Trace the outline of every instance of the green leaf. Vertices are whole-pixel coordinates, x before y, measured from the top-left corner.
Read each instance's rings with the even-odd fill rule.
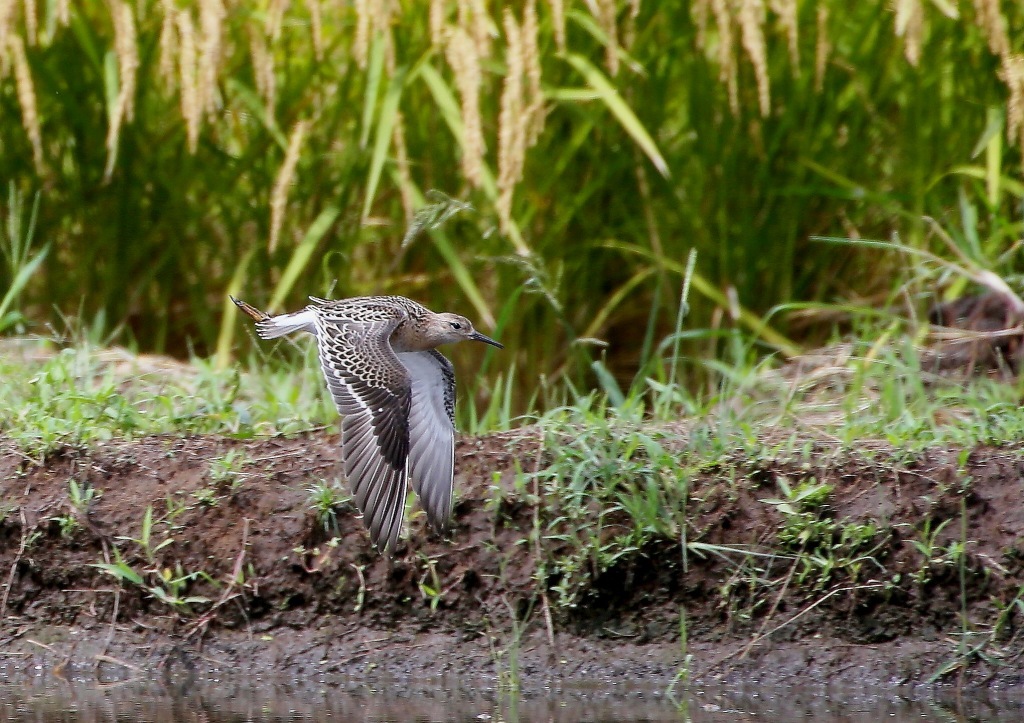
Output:
[[[648,157],[657,170],[666,178],[671,175],[667,163],[659,151],[655,142],[639,119],[604,74],[588,60],[582,56],[571,53],[565,56],[566,60],[579,72],[599,95],[602,101],[612,114],[616,117],[623,128],[634,140]]]
[[[19,269],[8,290],[0,301],[0,330],[4,329],[3,325],[9,318],[7,313],[9,308],[46,257],[51,245],[47,243],[30,261]]]
[[[92,566],[114,577],[120,581],[126,581],[136,585],[142,586],[144,582],[142,577],[123,561],[116,564],[104,563],[97,563]]]
[[[373,114],[380,88],[380,84],[383,72],[384,58],[384,45],[382,34],[377,34],[372,45],[367,70],[366,85],[362,118],[362,129],[359,141],[359,147],[364,149],[367,145],[373,124]]]
[[[607,395],[612,405],[616,407],[621,407],[625,402],[625,397],[614,377],[604,364],[598,360],[594,360],[591,364],[592,369],[597,377],[602,388]]]
[[[296,247],[276,287],[269,303],[268,310],[272,311],[279,308],[301,274],[307,267],[320,242],[337,218],[341,210],[333,206],[327,206],[318,216],[309,227],[301,241]]]
[[[250,262],[255,252],[255,248],[248,251],[239,261],[224,296],[222,303],[221,322],[215,354],[215,369],[220,370],[226,369],[230,360],[230,353],[237,319],[238,309],[231,300],[229,296],[238,296]]]
[[[393,130],[397,117],[401,96],[404,88],[407,71],[407,67],[403,66],[396,70],[389,81],[376,126],[376,135],[366,187],[362,216],[364,218],[369,216],[391,143]]]

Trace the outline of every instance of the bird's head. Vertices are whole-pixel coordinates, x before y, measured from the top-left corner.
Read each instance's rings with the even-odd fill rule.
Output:
[[[440,313],[433,316],[430,321],[428,333],[437,344],[445,344],[468,340],[479,341],[503,349],[503,345],[498,342],[475,330],[471,322],[466,318],[460,315],[451,313]]]

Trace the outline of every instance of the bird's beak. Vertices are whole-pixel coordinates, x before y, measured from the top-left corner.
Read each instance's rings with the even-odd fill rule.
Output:
[[[479,341],[501,349],[505,348],[502,344],[476,331],[474,331],[468,338],[472,340]]]

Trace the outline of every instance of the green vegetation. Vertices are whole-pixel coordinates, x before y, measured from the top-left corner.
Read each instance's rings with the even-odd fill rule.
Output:
[[[216,489],[225,489],[231,493],[236,492],[243,486],[245,478],[252,474],[242,471],[248,466],[252,464],[253,460],[246,452],[233,449],[221,456],[213,459],[208,463],[208,479]]]
[[[351,499],[349,495],[343,491],[341,485],[336,481],[329,482],[323,480],[308,488],[309,498],[309,505],[316,517],[318,523],[322,526],[324,533],[336,535],[340,534],[337,517],[338,509]]]
[[[796,585],[814,590],[824,589],[837,578],[856,585],[866,576],[886,571],[877,559],[879,553],[885,546],[885,540],[879,541],[882,532],[873,522],[859,523],[835,521],[824,508],[832,489],[829,485],[819,484],[812,477],[793,489],[783,476],[776,480],[783,495],[782,499],[763,499],[765,503],[775,506],[784,519],[776,536],[781,549],[794,554],[799,562],[794,578]]]
[[[10,412],[0,419],[0,431],[35,458],[61,446],[82,446],[116,437],[132,437],[164,433],[216,433],[246,438],[257,434],[298,432],[328,423],[336,417],[332,402],[323,395],[319,369],[313,366],[279,370],[265,369],[258,375],[241,374],[236,370],[217,371],[211,364],[197,360],[187,365],[162,358],[138,357],[119,350],[98,350],[86,345],[56,350],[45,342],[11,342],[0,357],[0,405]],[[239,456],[212,466],[214,481],[241,473],[232,467],[245,463]]]
[[[73,509],[80,515],[87,516],[91,505],[102,496],[102,491],[87,485],[81,485],[75,480],[70,480],[69,485],[69,502]]]
[[[496,530],[514,530],[515,543],[495,554],[528,557],[534,565],[528,610],[511,605],[512,638],[493,632],[495,661],[512,687],[517,675],[519,638],[533,614],[561,626],[591,605],[606,579],[646,565],[654,557],[681,575],[714,564],[725,570],[714,591],[729,630],[750,632],[753,644],[839,596],[853,600],[919,595],[961,577],[962,584],[1003,564],[974,556],[975,543],[947,511],[933,509],[912,526],[896,527],[882,517],[850,518],[836,513],[836,470],[853,463],[878,475],[911,467],[935,448],[958,450],[955,476],[936,480],[927,488],[928,506],[941,499],[965,501],[971,490],[967,452],[978,445],[1007,445],[1008,454],[1017,454],[1024,413],[1016,402],[1018,386],[981,376],[927,372],[922,357],[935,350],[895,341],[908,333],[880,331],[865,324],[865,335],[779,366],[756,359],[753,340],[736,331],[728,342],[734,361],[705,371],[714,382],[693,393],[674,382],[671,360],[650,365],[650,375],[624,386],[582,393],[567,387],[545,391],[571,399],[534,418],[507,421],[530,425],[512,440],[519,470],[510,479],[496,479],[487,503]],[[159,414],[84,416],[77,430],[93,430],[91,419],[102,418],[104,433],[46,437],[46,448],[30,414],[12,420],[2,433],[25,451],[41,457],[63,445],[89,446],[106,439],[154,433],[214,432],[244,438],[271,433],[292,433],[333,421],[319,389],[296,396],[285,419],[275,420],[285,379],[299,384],[302,373],[320,385],[315,369],[279,371],[270,363],[259,373],[216,372],[202,362],[145,372],[146,359],[80,349],[33,356],[9,354],[0,389],[2,399],[28,393],[63,409],[96,409],[98,402],[115,409],[159,410]],[[150,505],[139,530],[127,530],[96,568],[125,585],[182,613],[194,630],[206,629],[220,602],[240,594],[241,586],[183,566],[173,552],[183,511],[219,506],[223,514],[236,514],[226,500],[237,491],[263,488],[247,482],[263,462],[238,445],[211,457],[197,491],[168,493],[165,515],[157,519]],[[988,619],[963,613],[956,646],[942,672],[954,673],[978,658],[999,659],[1020,600],[1001,600]],[[758,544],[740,546],[711,543],[696,522],[708,505],[732,505],[745,496],[765,511],[767,523]],[[347,498],[337,482],[322,479],[306,489],[305,503],[329,541],[310,549],[295,547],[309,575],[326,568],[339,541],[338,515]],[[423,605],[440,613],[457,582],[444,574],[444,556],[418,550],[408,561]],[[81,541],[80,523],[102,494],[73,480],[68,483],[68,513],[52,517],[51,533]],[[890,559],[894,534],[905,539],[909,562]],[[26,550],[43,533],[30,528],[22,533]],[[459,414],[481,419],[470,399]],[[217,399],[208,418],[196,406]],[[355,608],[362,609],[366,585],[362,580]],[[195,399],[193,389],[209,390],[204,400]]]
[[[127,583],[141,589],[153,598],[185,613],[190,613],[193,605],[211,602],[205,597],[186,594],[191,582],[201,579],[213,585],[217,584],[210,576],[201,571],[185,572],[178,563],[173,570],[168,567],[161,568],[159,552],[174,544],[174,538],[167,536],[156,542],[152,506],[146,508],[138,538],[122,537],[117,539],[131,544],[136,549],[131,551],[133,557],[141,553],[140,566],[135,566],[125,559],[119,547],[114,547],[114,562],[98,562],[95,567],[114,578],[122,585]]]
[[[943,247],[924,216],[953,226],[970,196],[977,249],[1013,266],[1022,188],[1017,176],[1020,91],[1021,10],[1017,5],[821,0],[765,2],[531,2],[519,7],[439,0],[429,3],[165,3],[135,2],[15,6],[0,22],[4,34],[1,118],[12,131],[0,159],[0,178],[10,184],[0,248],[0,329],[87,328],[95,338],[182,357],[192,350],[226,368],[243,328],[225,296],[231,291],[273,311],[298,306],[308,294],[406,293],[436,307],[462,310],[508,345],[502,356],[486,352],[481,402],[500,391],[513,413],[529,411],[537,378],[592,385],[596,350],[609,344],[603,363],[620,382],[654,355],[650,345],[671,332],[682,259],[695,248],[691,326],[716,330],[740,327],[758,340],[757,351],[795,351],[790,338],[821,339],[832,323],[795,306],[890,292],[904,263],[896,252],[813,242],[811,235],[888,238],[897,232],[909,248],[926,253]],[[709,361],[723,353],[718,336],[686,337],[685,353]],[[458,202],[420,216],[429,189],[439,189]],[[459,360],[478,359],[480,352],[461,349]],[[442,228],[433,227],[453,210],[462,210]]]

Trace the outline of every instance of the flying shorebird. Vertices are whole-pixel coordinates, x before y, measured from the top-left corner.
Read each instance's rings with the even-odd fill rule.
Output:
[[[453,491],[455,378],[453,364],[435,348],[442,344],[474,339],[503,349],[503,345],[475,330],[468,318],[452,313],[435,313],[420,304],[401,296],[374,296],[332,300],[310,297],[312,303],[300,312],[271,316],[232,296],[230,300],[255,321],[260,338],[271,339],[301,330],[316,335],[322,372],[342,419],[342,467],[373,543],[381,551],[393,551],[402,527],[409,478],[431,525],[441,531],[450,517]]]

